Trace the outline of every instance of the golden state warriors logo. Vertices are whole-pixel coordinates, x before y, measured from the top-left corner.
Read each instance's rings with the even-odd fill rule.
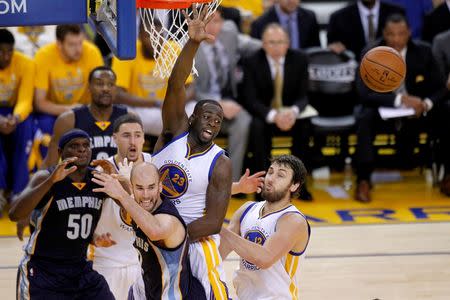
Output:
[[[120,217],[123,223],[124,223],[129,226],[132,226],[132,219],[130,215],[122,208],[120,208]]]
[[[265,243],[266,238],[264,234],[261,231],[257,230],[249,230],[249,231],[245,233],[244,238],[252,242],[262,245]],[[243,259],[242,258],[242,263],[245,268],[249,270],[259,270],[260,268],[249,262]]]
[[[164,196],[170,199],[180,198],[186,191],[188,187],[188,179],[186,174],[184,170],[178,166],[173,164],[169,164],[163,166],[160,170],[161,181],[163,186],[162,193]]]

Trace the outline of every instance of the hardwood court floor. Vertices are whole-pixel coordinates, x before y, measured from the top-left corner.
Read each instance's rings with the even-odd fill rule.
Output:
[[[333,176],[327,181],[316,181],[309,186],[315,198],[314,202],[307,203],[295,200],[294,204],[307,215],[312,225],[312,237],[306,256],[302,263],[301,299],[305,300],[340,299],[344,300],[449,299],[450,287],[450,198],[443,197],[438,190],[425,182],[423,176],[417,171],[402,173],[398,181],[381,183],[374,187],[372,204],[360,204],[351,199],[352,191],[344,198],[333,198],[327,191],[342,184],[342,176]],[[0,299],[15,299],[15,282],[17,265],[22,255],[22,244],[14,236],[16,227],[4,217],[0,222]],[[234,293],[231,282],[233,270],[237,268],[239,260],[234,253],[225,262],[229,288]],[[245,201],[233,199],[230,204],[227,219]]]

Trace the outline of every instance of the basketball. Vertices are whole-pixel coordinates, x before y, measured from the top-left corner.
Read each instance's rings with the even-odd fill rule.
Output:
[[[363,58],[360,65],[360,74],[363,81],[367,87],[377,92],[383,93],[390,92],[397,89],[402,83],[405,77],[406,71],[406,65],[400,53],[391,47],[379,46],[368,51]]]

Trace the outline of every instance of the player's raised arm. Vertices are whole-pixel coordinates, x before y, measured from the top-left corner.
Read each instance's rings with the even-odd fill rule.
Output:
[[[76,166],[65,168],[70,164],[77,160],[77,157],[72,157],[64,160],[57,166],[51,174],[46,170],[38,171],[33,177],[28,185],[22,193],[18,195],[11,208],[9,211],[9,218],[13,221],[17,221],[27,217],[31,212],[40,202],[48,191],[49,191],[53,184],[64,179],[65,177],[74,172],[77,168]]]
[[[162,109],[163,130],[162,131],[162,141],[158,140],[155,150],[156,151],[166,143],[165,137],[172,137],[181,133],[188,129],[188,118],[185,112],[186,92],[185,87],[185,83],[192,69],[194,58],[201,42],[204,40],[214,39],[214,37],[205,31],[205,26],[210,19],[207,15],[207,7],[205,7],[199,13],[194,6],[192,17],[189,17],[186,12],[183,12],[188,24],[188,28],[189,40],[183,48],[173,68],[168,81],[168,87]]]
[[[206,192],[206,206],[204,215],[188,225],[188,232],[191,241],[195,241],[201,238],[209,236],[220,232],[222,225],[228,206],[229,201],[231,194],[231,186],[232,182],[231,177],[231,162],[229,158],[223,155],[218,159]]]

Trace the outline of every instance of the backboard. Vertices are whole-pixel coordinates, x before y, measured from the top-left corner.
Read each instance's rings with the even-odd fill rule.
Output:
[[[103,36],[108,45],[117,57],[121,59],[131,59],[135,57],[136,53],[136,7],[135,0],[24,0],[0,0],[0,27],[46,25],[73,24],[80,24],[89,23],[97,32]]]

